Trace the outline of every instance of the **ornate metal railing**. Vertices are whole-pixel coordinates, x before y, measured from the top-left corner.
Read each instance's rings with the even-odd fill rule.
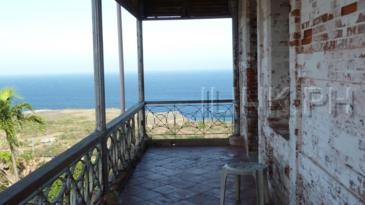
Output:
[[[232,134],[233,124],[233,100],[206,100],[202,101],[196,100],[198,101],[160,101],[146,102],[145,110],[146,114],[146,132],[148,136],[154,139],[199,138],[212,138],[227,137]]]
[[[100,202],[101,196],[108,191],[110,191],[120,175],[131,166],[143,148],[144,138],[138,116],[143,112],[144,102],[135,106],[108,124],[105,132],[95,132],[65,152],[50,161],[37,170],[15,184],[0,194],[0,204],[92,204]]]
[[[66,151],[50,161],[0,194],[0,204],[91,204],[100,203],[103,195],[113,189],[125,172],[131,167],[142,152],[145,144],[145,131],[152,139],[163,138],[172,138],[225,137],[232,134],[233,112],[232,100],[215,100],[211,101],[167,101],[139,103],[108,124],[106,131],[93,133]]]

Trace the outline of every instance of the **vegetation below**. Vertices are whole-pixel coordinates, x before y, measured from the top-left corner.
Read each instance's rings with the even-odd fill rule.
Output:
[[[17,165],[21,177],[25,176],[39,167],[43,164],[59,154],[63,152],[85,137],[86,137],[95,130],[95,111],[91,109],[69,109],[65,110],[42,110],[36,111],[37,116],[39,116],[43,119],[45,124],[41,130],[38,124],[25,123],[22,128],[18,133],[19,147],[17,151]],[[5,138],[5,133],[0,131],[0,192],[17,180],[12,180],[11,163],[11,158],[9,148]],[[107,109],[107,122],[118,116],[121,112],[117,109]]]

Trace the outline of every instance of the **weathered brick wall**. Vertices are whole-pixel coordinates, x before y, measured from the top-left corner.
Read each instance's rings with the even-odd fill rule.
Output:
[[[365,80],[365,0],[302,0],[300,8],[297,12],[297,16],[300,17],[300,31],[295,35],[298,40],[296,47],[297,56],[295,69],[299,74],[302,88],[313,86],[322,88],[328,95],[329,101],[335,100],[335,96],[330,93],[330,88],[338,92],[338,98],[346,97],[346,87],[352,88],[354,100],[350,107],[354,111],[352,116],[345,113],[345,106],[330,107],[329,102],[323,106],[314,106],[310,109],[306,109],[310,97],[308,93],[302,91],[302,102],[301,137],[299,142],[298,165],[298,176],[301,180],[301,186],[298,186],[298,201],[308,204],[365,204],[365,150],[363,144],[365,140],[365,128],[364,124],[365,116],[364,108],[365,104],[365,88],[363,84]]]
[[[259,98],[259,161],[267,164],[269,168],[270,186],[274,199],[277,204],[290,204],[291,196],[295,196],[295,181],[291,180],[295,177],[292,170],[295,169],[295,150],[294,139],[290,138],[286,139],[275,131],[270,124],[269,119],[270,115],[269,100],[271,100],[269,93],[270,88],[273,84],[280,85],[279,79],[289,71],[288,64],[288,57],[289,47],[284,45],[288,43],[288,18],[290,10],[290,4],[289,0],[280,0],[276,1],[264,0],[258,0],[258,7],[258,74],[259,78],[258,80],[260,89],[258,94]],[[274,68],[280,68],[279,72],[275,71]],[[284,87],[288,85],[287,82],[283,82]],[[282,66],[286,66],[283,70]]]
[[[292,93],[290,97],[291,114],[290,118],[289,140],[285,139],[272,128],[268,121],[267,88],[271,86],[273,57],[279,59],[272,54],[272,26],[275,25],[275,32],[283,25],[276,24],[277,13],[281,9],[271,10],[272,3],[285,7],[286,1],[258,0],[258,65],[259,105],[259,160],[269,165],[270,177],[270,186],[276,203],[281,204],[365,204],[365,108],[365,36],[365,0],[290,0],[291,11],[289,15],[290,31],[289,47],[290,87]],[[335,96],[329,92],[331,87],[338,92],[337,98],[346,97],[345,90],[349,86],[353,92],[354,99],[349,107],[353,110],[352,115],[345,114],[345,106],[331,106],[328,102],[321,106],[308,106],[310,97],[305,88],[312,86],[321,87],[328,96],[329,100],[334,100]]]
[[[270,122],[273,128],[278,132],[280,128],[280,133],[287,132],[288,128],[289,112],[288,106],[289,100],[287,93],[289,86],[290,82],[289,75],[289,50],[288,46],[289,32],[289,20],[290,4],[289,0],[282,0],[271,4],[271,64],[270,62],[271,70],[270,82],[271,90],[271,100],[270,109]]]
[[[239,1],[239,30],[238,28],[239,36],[239,53],[240,87],[240,93],[246,93],[241,96],[241,105],[240,109],[241,113],[241,117],[240,121],[241,125],[240,133],[245,139],[246,148],[251,152],[257,152],[258,136],[258,125],[257,123],[258,119],[256,106],[258,101],[257,93],[258,89],[257,82],[257,35],[256,8],[257,10],[256,0]]]

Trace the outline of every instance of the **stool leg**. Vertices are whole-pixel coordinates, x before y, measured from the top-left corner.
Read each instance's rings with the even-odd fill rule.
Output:
[[[256,179],[257,195],[257,204],[260,205],[264,205],[264,189],[263,191],[264,186],[263,177],[264,179],[263,174],[263,170],[257,170],[256,173]]]
[[[226,187],[227,173],[224,171],[222,171],[221,174],[221,186],[220,201],[220,205],[224,205],[225,201],[225,195]]]
[[[240,175],[237,175],[236,178],[236,200],[239,201],[240,201],[240,187],[241,179]]]

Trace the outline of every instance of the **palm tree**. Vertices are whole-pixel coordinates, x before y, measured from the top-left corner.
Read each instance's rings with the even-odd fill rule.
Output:
[[[0,91],[0,130],[3,130],[5,132],[6,140],[9,146],[10,151],[13,170],[16,180],[19,180],[19,175],[17,167],[16,158],[16,149],[19,145],[19,142],[17,138],[17,133],[24,123],[28,122],[32,123],[43,124],[43,120],[39,117],[31,113],[30,114],[26,114],[23,112],[27,110],[32,111],[32,107],[29,103],[23,102],[17,104],[13,101],[16,99],[20,99],[20,98],[13,89],[9,88],[5,88]]]

